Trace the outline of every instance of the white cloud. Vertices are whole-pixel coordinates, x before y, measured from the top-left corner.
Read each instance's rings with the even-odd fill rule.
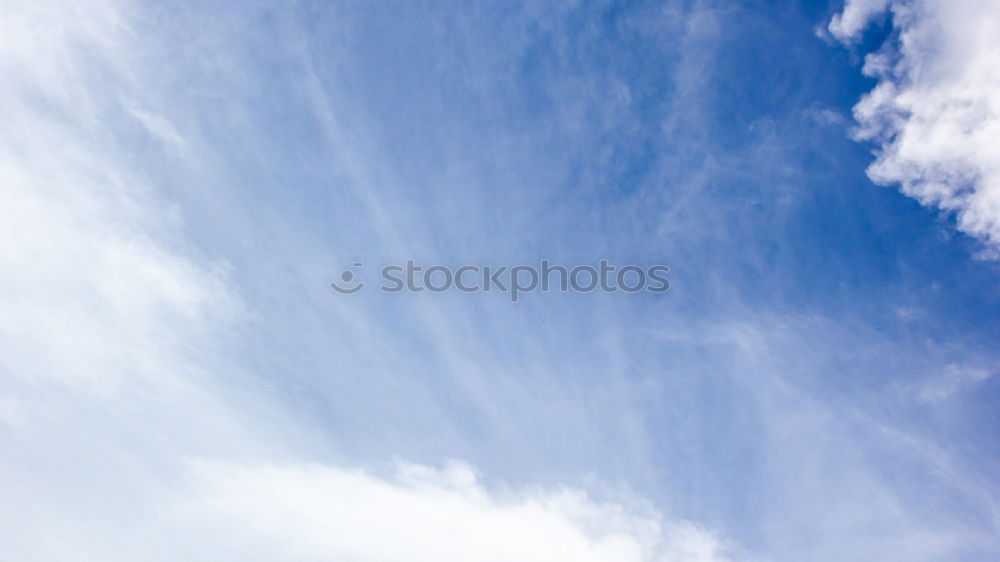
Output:
[[[830,32],[836,37],[842,39],[851,38],[860,32],[867,24],[871,18],[884,12],[888,6],[891,0],[848,0],[843,12],[834,16],[829,26]]]
[[[186,142],[183,137],[177,130],[171,122],[163,116],[138,107],[130,106],[128,110],[151,134],[165,142],[173,144],[177,146],[183,146]]]
[[[994,254],[1000,246],[1000,4],[992,0],[898,0],[890,4],[899,38],[866,58],[864,72],[879,79],[878,85],[855,106],[858,139],[875,141],[879,146],[876,160],[869,169],[869,175],[877,184],[900,184],[903,192],[928,206],[935,206],[956,214],[960,230],[986,241]],[[857,37],[871,17],[886,9],[886,1],[853,1],[830,23],[830,31],[844,42]]]
[[[319,465],[242,464],[232,461],[197,462],[188,474],[178,468],[184,458],[209,451],[218,458],[279,457],[302,430],[269,409],[265,425],[240,389],[227,388],[224,399],[214,389],[219,380],[206,358],[220,342],[216,333],[240,307],[218,267],[201,259],[184,241],[179,211],[159,194],[141,163],[132,157],[136,120],[164,151],[184,148],[189,142],[166,115],[152,110],[157,92],[128,91],[137,77],[127,57],[134,40],[119,5],[97,1],[8,5],[0,20],[0,63],[7,84],[0,91],[0,304],[0,528],[4,529],[4,554],[24,560],[328,560],[434,562],[478,560],[669,561],[712,562],[730,559],[726,548],[709,533],[693,525],[607,503],[598,503],[571,489],[491,492],[462,464],[440,471],[409,465],[384,479],[362,470]],[[164,392],[181,386],[190,392]]]
[[[226,288],[218,267],[193,258],[178,234],[179,216],[174,207],[162,199],[130,157],[128,142],[114,128],[117,116],[127,114],[112,92],[129,86],[120,44],[128,39],[118,11],[109,4],[100,1],[55,6],[44,3],[17,4],[3,10],[0,57],[6,84],[0,91],[0,251],[0,365],[10,384],[26,384],[38,392],[49,385],[105,396],[126,379],[157,385],[177,385],[196,368],[194,357],[216,327],[237,310],[237,301]],[[23,423],[32,408],[9,397],[0,411],[0,423]],[[166,120],[130,107],[135,116],[167,137]],[[85,65],[88,56],[99,62]]]
[[[478,481],[470,467],[456,463],[442,470],[407,464],[385,478],[366,472],[319,465],[252,466],[213,462],[195,462],[192,480],[197,495],[175,512],[194,525],[185,536],[200,536],[209,546],[200,555],[205,559],[278,560],[351,560],[360,562],[545,561],[566,560],[576,562],[682,561],[701,562],[732,560],[727,548],[706,531],[685,522],[667,522],[654,513],[645,513],[617,504],[595,502],[578,490],[490,490]]]
[[[917,396],[918,400],[925,403],[937,403],[952,397],[959,392],[991,378],[994,374],[985,369],[974,367],[966,367],[955,365],[947,365],[942,375],[933,378],[925,382],[919,389]]]

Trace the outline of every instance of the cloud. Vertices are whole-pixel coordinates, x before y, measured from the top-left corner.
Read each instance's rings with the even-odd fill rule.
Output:
[[[160,195],[145,169],[135,165],[135,147],[116,119],[130,112],[164,137],[172,135],[162,119],[135,106],[125,109],[113,93],[131,87],[122,45],[130,39],[117,8],[98,1],[55,8],[42,2],[9,7],[2,19],[5,32],[0,44],[0,62],[6,78],[0,93],[0,265],[0,370],[6,375],[0,384],[7,396],[0,407],[0,425],[23,426],[53,398],[68,390],[92,396],[112,396],[127,382],[161,390],[186,386],[189,378],[206,366],[204,361],[219,332],[240,309],[239,298],[226,287],[224,264],[202,259],[181,237],[182,225],[177,207]]]
[[[729,267],[736,253],[765,271],[792,272],[789,260],[775,262],[754,243],[783,223],[808,174],[787,158],[781,117],[752,116],[753,143],[744,151],[716,150],[716,104],[723,39],[736,29],[751,37],[780,35],[774,22],[761,35],[741,10],[638,12],[613,29],[637,38],[610,67],[603,62],[610,35],[578,29],[569,14],[514,14],[501,25],[489,7],[403,13],[377,5],[306,7],[198,3],[178,10],[96,1],[14,5],[0,20],[1,117],[0,259],[2,263],[0,386],[0,426],[0,519],[6,555],[23,560],[490,560],[731,560],[730,540],[777,559],[955,558],[971,544],[993,549],[992,487],[952,488],[970,478],[962,462],[946,474],[908,448],[866,436],[908,421],[844,415],[886,377],[941,360],[919,345],[829,322],[760,319],[766,305],[745,297],[746,270]],[[687,300],[536,299],[516,309],[498,300],[332,298],[324,286],[338,266],[356,257],[396,259],[403,252],[460,259],[499,259],[555,251],[565,244],[564,256],[589,260],[609,246],[684,263]],[[636,133],[662,131],[678,151],[657,149],[654,179],[638,182],[627,165]],[[462,457],[514,487],[485,484],[461,463],[439,470],[408,464],[387,473],[375,470],[379,459],[399,457],[436,465],[441,458]],[[594,500],[581,482],[633,488],[665,508],[667,516],[625,500]],[[677,94],[662,111],[637,111],[660,98],[665,77],[676,78]],[[232,277],[188,238],[234,262]],[[749,188],[759,215],[720,183]],[[240,296],[254,306],[255,326],[238,321]],[[832,129],[838,116],[821,108],[806,117]],[[622,202],[613,190],[637,183],[638,195]],[[228,330],[240,331],[240,346],[225,346]],[[669,328],[671,340],[650,338],[649,331]]]
[[[540,561],[571,560],[578,562],[682,561],[707,562],[736,559],[713,535],[689,523],[665,521],[662,517],[618,504],[595,502],[579,491],[570,489],[488,490],[467,465],[454,463],[441,470],[406,463],[384,478],[368,472],[313,464],[249,465],[202,461],[193,463],[189,481],[198,494],[175,511],[195,526],[188,533],[215,545],[200,553],[201,559],[280,560],[354,560],[360,562]]]
[[[293,560],[420,561],[479,560],[670,561],[710,562],[731,560],[728,549],[710,533],[694,525],[621,505],[591,501],[582,491],[559,488],[498,492],[481,485],[467,466],[456,464],[441,471],[408,464],[386,477],[322,464],[277,464],[285,448],[295,449],[296,434],[308,431],[250,397],[247,389],[218,385],[239,370],[226,359],[215,361],[223,336],[242,312],[239,295],[230,288],[225,265],[204,258],[186,239],[182,209],[165,197],[151,163],[178,151],[190,167],[194,151],[180,150],[192,143],[156,102],[159,91],[136,84],[144,79],[129,58],[136,37],[122,5],[97,1],[55,5],[35,3],[11,7],[1,20],[0,62],[8,82],[0,92],[0,331],[0,507],[5,552],[15,558],[37,560]],[[227,460],[198,461],[185,473],[183,459],[200,453]],[[254,417],[266,411],[267,424]]]
[[[179,133],[171,122],[161,115],[148,111],[138,107],[129,107],[128,110],[151,134],[165,142],[179,146],[183,146],[185,143],[183,136]]]
[[[836,37],[842,40],[850,39],[861,31],[873,17],[883,13],[889,6],[891,0],[848,0],[843,12],[834,16],[829,25],[830,32]]]
[[[991,378],[993,373],[985,369],[974,367],[966,367],[955,365],[947,365],[942,375],[932,378],[921,385],[917,393],[917,399],[922,402],[931,404],[940,402],[952,397],[957,393],[969,387],[973,387],[978,384]]]
[[[878,79],[876,87],[861,99],[854,109],[858,139],[874,141],[878,145],[877,158],[867,171],[872,180],[882,185],[899,184],[903,192],[925,205],[956,213],[959,229],[986,242],[994,258],[1000,250],[1000,73],[1000,4],[990,0],[898,0],[894,2],[853,0],[830,22],[830,31],[844,42],[857,38],[870,18],[890,7],[898,37],[889,41],[879,52],[867,55],[863,72]]]

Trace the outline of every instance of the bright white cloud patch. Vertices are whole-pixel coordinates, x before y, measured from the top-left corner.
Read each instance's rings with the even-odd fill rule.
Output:
[[[385,479],[362,471],[338,469],[320,465],[250,466],[201,461],[193,466],[195,498],[179,510],[185,520],[197,523],[190,533],[206,535],[207,549],[202,551],[206,559],[273,560],[350,560],[360,562],[486,562],[531,561],[616,562],[664,561],[707,562],[733,559],[712,535],[686,522],[667,522],[654,514],[637,513],[621,505],[594,502],[581,492],[572,490],[491,491],[482,485],[466,465],[455,464],[441,471],[408,464]]]
[[[866,58],[864,73],[879,79],[878,85],[855,106],[858,138],[879,143],[878,158],[869,169],[869,176],[879,184],[900,184],[903,192],[925,204],[956,213],[960,230],[987,241],[994,256],[1000,247],[1000,2],[988,0],[851,0],[829,26],[830,31],[843,42],[856,38],[870,19],[890,7],[900,37]]]
[[[158,196],[145,170],[136,165],[132,140],[121,133],[140,124],[160,127],[159,136],[170,135],[165,120],[148,111],[124,106],[118,96],[132,87],[125,46],[131,39],[117,7],[97,0],[91,2],[50,5],[43,2],[15,3],[4,8],[0,23],[0,64],[5,81],[0,91],[0,272],[0,370],[1,374],[0,425],[23,425],[37,410],[50,408],[37,398],[43,392],[59,393],[68,388],[90,395],[108,396],[125,380],[158,387],[181,384],[198,367],[198,352],[237,306],[214,265],[207,268],[188,253],[189,247],[178,237],[178,210]]]
[[[843,12],[834,16],[829,27],[830,31],[838,38],[849,38],[859,33],[868,23],[872,17],[885,11],[891,0],[848,0]]]

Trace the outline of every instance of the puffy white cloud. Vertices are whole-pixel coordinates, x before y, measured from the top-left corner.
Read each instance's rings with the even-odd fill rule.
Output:
[[[830,32],[836,37],[844,39],[854,36],[864,28],[873,16],[883,13],[888,7],[890,0],[848,0],[843,12],[834,16],[829,26]]]
[[[441,470],[406,464],[387,476],[320,465],[246,465],[212,462],[196,462],[191,473],[193,497],[173,511],[194,527],[184,533],[205,542],[198,559],[281,560],[352,560],[361,562],[538,561],[571,560],[575,562],[683,561],[700,562],[732,560],[729,550],[709,533],[686,522],[669,522],[655,514],[617,504],[595,502],[578,490],[489,490],[466,465],[453,464]]]
[[[903,192],[928,206],[935,206],[956,214],[960,230],[986,241],[994,257],[1000,245],[1000,4],[992,0],[900,0],[892,1],[852,0],[830,24],[830,32],[845,42],[857,37],[869,19],[889,6],[898,35],[879,52],[867,55],[863,72],[879,79],[878,85],[857,104],[854,111],[858,123],[857,138],[878,143],[877,159],[869,169],[869,175],[877,184],[900,184]]]

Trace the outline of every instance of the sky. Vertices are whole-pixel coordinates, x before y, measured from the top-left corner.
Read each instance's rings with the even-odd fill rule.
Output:
[[[723,0],[462,2],[0,0],[0,560],[465,562],[469,561],[680,562],[899,560],[983,561],[1000,559],[1000,93],[1000,5],[992,0]],[[670,267],[668,293],[531,292],[514,303],[504,293],[385,293],[374,288],[379,267],[412,259],[422,264],[662,264]],[[339,294],[329,285],[349,269],[367,283],[356,295]]]

